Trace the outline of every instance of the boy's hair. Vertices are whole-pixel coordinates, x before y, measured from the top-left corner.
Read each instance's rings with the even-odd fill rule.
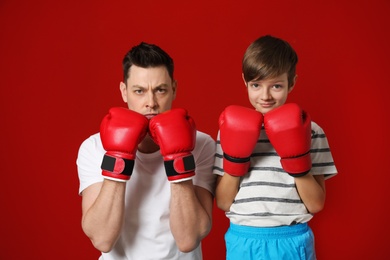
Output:
[[[244,55],[242,63],[242,71],[244,76],[244,80],[247,82],[255,80],[259,80],[276,77],[287,72],[288,76],[288,83],[289,87],[292,86],[294,78],[296,74],[296,65],[298,61],[298,57],[294,49],[290,45],[289,43],[281,39],[268,35],[259,38],[252,43],[247,49]]]
[[[171,79],[173,80],[174,67],[174,63],[172,58],[163,50],[158,46],[153,44],[149,44],[142,41],[139,45],[133,47],[124,57],[122,62],[123,72],[123,81],[126,85],[129,74],[129,68],[133,65],[143,68],[149,68],[161,66],[165,66]]]

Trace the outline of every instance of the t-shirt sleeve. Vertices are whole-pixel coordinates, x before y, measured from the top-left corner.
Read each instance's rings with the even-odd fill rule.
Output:
[[[222,148],[220,144],[220,132],[218,131],[217,139],[216,144],[216,151],[214,161],[213,170],[213,174],[217,175],[222,176],[224,175],[223,166],[223,153]]]
[[[211,192],[214,196],[216,177],[212,172],[213,165],[214,161],[215,149],[215,142],[210,136],[198,131],[197,134],[197,140],[195,148],[193,152],[195,159],[196,167],[195,172],[195,176],[193,180],[194,185],[204,188]]]
[[[328,142],[327,138],[322,128],[317,125],[314,121],[312,124],[312,143],[310,152],[312,161],[312,165],[311,174],[316,175],[324,175],[325,179],[329,179],[337,174],[337,170],[331,152]]]
[[[101,144],[100,138],[101,137],[97,134],[90,137],[83,142],[80,147],[78,152],[78,156],[76,161],[80,185],[79,186],[79,195],[86,188],[91,185],[98,182],[102,182],[103,178],[101,174],[101,170],[100,166],[105,152]]]

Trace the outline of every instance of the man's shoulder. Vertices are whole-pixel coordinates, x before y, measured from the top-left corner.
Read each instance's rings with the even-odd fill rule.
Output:
[[[215,149],[215,142],[213,138],[208,134],[200,131],[197,131],[196,139],[196,143],[194,151],[194,154],[195,156],[209,154],[213,154],[214,157]]]
[[[99,149],[103,149],[100,137],[100,133],[96,133],[91,135],[83,141],[80,147],[80,149],[93,149],[91,148]]]
[[[100,141],[100,134],[99,132],[94,134],[93,134],[89,136],[89,137],[84,140],[84,142],[87,141],[93,141],[97,142],[95,141]]]
[[[201,141],[206,142],[214,142],[214,139],[208,134],[204,132],[200,131],[197,130],[197,133],[196,138],[197,142]]]

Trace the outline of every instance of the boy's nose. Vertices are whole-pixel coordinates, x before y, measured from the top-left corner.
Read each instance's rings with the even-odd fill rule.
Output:
[[[264,100],[266,100],[271,99],[271,95],[269,91],[266,89],[265,88],[261,95],[261,99]]]

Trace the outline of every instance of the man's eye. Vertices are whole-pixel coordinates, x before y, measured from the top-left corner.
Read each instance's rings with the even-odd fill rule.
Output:
[[[142,94],[143,92],[143,90],[139,90],[141,89],[137,90],[135,90],[133,91],[137,94]]]
[[[165,93],[168,91],[165,89],[157,89],[157,93]]]

